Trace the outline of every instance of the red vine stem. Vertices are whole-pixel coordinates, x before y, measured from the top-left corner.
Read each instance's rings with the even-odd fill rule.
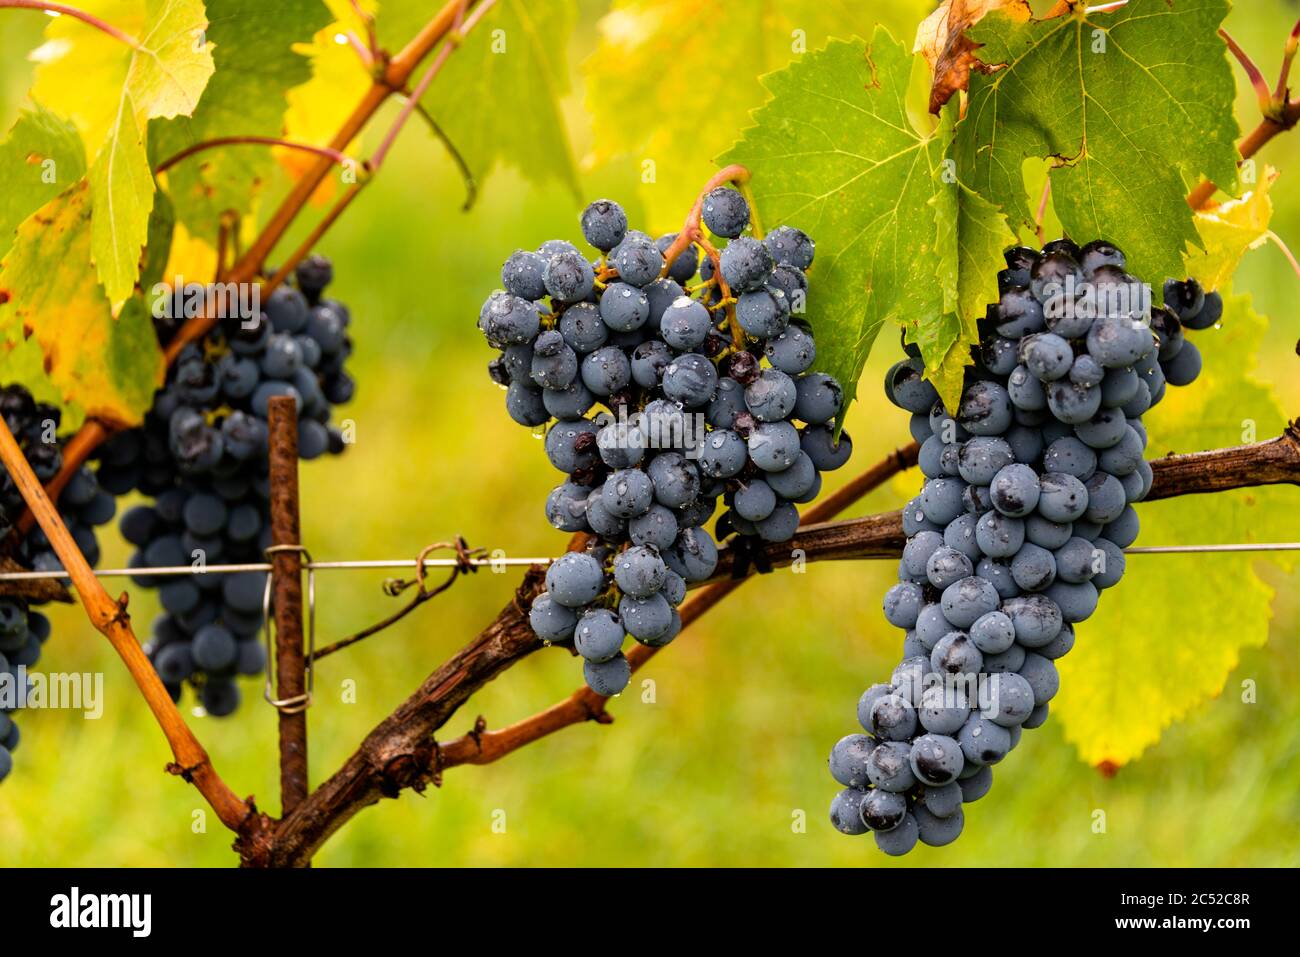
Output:
[[[142,49],[138,40],[94,15],[67,5],[39,0],[0,0],[0,8],[29,9],[69,16],[89,25],[135,49]]]
[[[431,83],[448,59],[455,46],[467,36],[494,5],[497,0],[484,0],[462,26],[463,9],[458,13],[449,40],[440,50],[413,90],[406,97],[402,109],[370,161],[374,169],[379,169],[401,129],[408,120]]]
[[[374,16],[363,9],[358,0],[348,0],[355,15],[365,23],[367,35],[367,50],[372,64],[379,55],[380,50],[376,33]]]
[[[661,277],[667,276],[668,270],[677,257],[692,243],[705,239],[701,225],[702,207],[707,194],[716,188],[730,182],[739,184],[748,183],[751,175],[748,169],[742,165],[734,164],[726,167],[711,177],[699,193],[688,214],[682,229],[674,241],[664,253],[665,265],[661,273]]]
[[[1291,65],[1300,41],[1300,20],[1286,40],[1283,62],[1276,90],[1270,94],[1259,70],[1252,60],[1224,30],[1219,31],[1229,49],[1242,65],[1255,90],[1263,117],[1259,125],[1240,141],[1238,150],[1242,158],[1238,165],[1252,157],[1277,135],[1293,128],[1300,122],[1300,100],[1288,100],[1287,82]],[[1218,186],[1210,180],[1203,180],[1188,195],[1187,204],[1198,211],[1211,205]]]
[[[1243,50],[1226,30],[1220,29],[1217,33],[1224,41],[1245,72],[1257,96],[1257,101],[1262,113],[1267,114],[1272,106],[1273,96],[1261,71],[1248,54]]]
[[[252,135],[220,137],[198,142],[163,160],[154,170],[154,174],[160,174],[193,155],[214,148],[231,145],[255,145],[276,146],[311,153],[329,158],[334,164],[345,165],[352,161],[344,154],[333,149],[272,137]]]
[[[449,0],[405,47],[394,56],[332,138],[328,147],[341,152],[356,138],[390,96],[404,89],[417,66],[450,31],[456,19],[466,7],[466,0]],[[250,281],[255,279],[267,257],[329,173],[333,163],[321,157],[298,181],[270,218],[262,232],[232,269],[232,277],[237,281]],[[191,341],[207,331],[208,324],[196,319],[186,341]],[[187,334],[184,326],[180,335]]]
[[[375,59],[372,53],[361,41],[352,30],[348,30],[343,35],[347,43],[357,55],[359,60],[364,68],[369,72],[374,68]]]

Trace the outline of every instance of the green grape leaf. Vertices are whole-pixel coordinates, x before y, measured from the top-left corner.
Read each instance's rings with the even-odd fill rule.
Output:
[[[962,389],[965,367],[971,364],[971,348],[979,343],[978,318],[983,315],[987,303],[998,300],[996,273],[1002,262],[1001,253],[1016,240],[1000,211],[955,178],[955,163],[950,160],[939,177],[940,184],[932,200],[937,230],[935,246],[939,261],[937,276],[943,294],[942,313],[923,324],[903,318],[907,341],[918,344],[926,367],[926,377],[931,380],[948,409],[956,409]],[[945,132],[950,131],[956,105],[944,110]]]
[[[171,254],[176,225],[174,208],[167,194],[159,190],[150,215],[144,259],[142,263],[139,283],[141,290],[148,294],[153,286],[163,280]]]
[[[148,120],[192,113],[213,70],[211,44],[204,39],[208,23],[202,0],[93,0],[82,7],[136,40],[134,47],[70,17],[55,18],[46,29],[47,42],[32,55],[39,63],[32,96],[55,112],[71,118],[82,135],[87,154],[93,157],[90,170],[93,204],[91,255],[104,289],[116,309],[133,291],[155,192],[144,140]]]
[[[25,218],[85,174],[85,156],[80,138],[74,125],[36,104],[22,112],[0,148],[0,180],[5,186],[0,192],[0,257],[9,249],[17,227]]]
[[[423,106],[459,151],[476,180],[481,181],[497,162],[513,167],[534,183],[557,179],[578,195],[578,179],[560,102],[569,90],[569,71],[565,48],[576,19],[575,5],[568,0],[499,0],[448,60],[421,100]]]
[[[1102,593],[1095,615],[1076,626],[1076,649],[1058,662],[1062,687],[1050,710],[1085,762],[1113,767],[1136,759],[1159,740],[1164,729],[1222,691],[1243,650],[1267,641],[1273,591],[1255,571],[1260,556],[1219,554],[1128,555],[1123,581]],[[1148,458],[1239,444],[1278,435],[1287,420],[1273,391],[1252,374],[1267,322],[1251,310],[1249,296],[1228,296],[1221,327],[1189,334],[1204,356],[1204,372],[1191,388],[1167,388],[1165,399],[1143,418],[1149,431]],[[1142,531],[1137,546],[1298,540],[1300,524],[1292,489],[1275,486],[1138,503]]]
[[[811,270],[808,316],[818,340],[818,367],[839,380],[849,402],[872,345],[885,322],[898,324],[921,350],[928,374],[946,403],[955,408],[970,347],[977,339],[976,321],[997,285],[989,285],[1011,236],[999,211],[967,190],[953,175],[954,164],[945,162],[955,104],[935,130],[922,133],[912,126],[905,103],[913,63],[909,51],[879,27],[867,51],[861,41],[836,41],[763,80],[773,98],[753,114],[755,124],[719,162],[744,164],[753,174],[750,186],[764,222],[795,225],[817,241],[817,257]]]
[[[311,80],[311,61],[293,45],[307,42],[331,21],[329,10],[318,0],[278,0],[273,5],[260,0],[207,0],[207,14],[212,23],[207,38],[216,46],[213,55],[215,71],[192,115],[152,121],[149,131],[150,154],[155,164],[197,143],[230,135],[279,137],[283,132],[287,90]],[[171,167],[165,175],[177,216],[192,234],[214,242],[222,213],[230,209],[247,216],[276,162],[266,146],[237,145],[206,150]],[[353,69],[365,80],[364,73],[349,50]]]
[[[132,296],[123,305],[116,319],[90,262],[93,210],[89,184],[85,179],[34,212],[19,226],[13,247],[0,265],[0,341],[6,351],[16,348],[24,339],[34,339],[43,351],[45,376],[60,392],[64,403],[80,407],[86,414],[123,427],[138,424],[152,402],[153,392],[163,379],[164,364],[148,309],[140,295]]]
[[[857,0],[786,0],[744,10],[732,0],[616,0],[598,25],[599,44],[582,65],[585,98],[593,124],[590,149],[583,157],[583,167],[603,165],[623,156],[639,165],[642,198],[649,219],[644,228],[660,231],[679,230],[700,186],[715,172],[709,160],[733,144],[738,121],[767,98],[759,76],[782,68],[826,44],[828,39],[861,33],[877,22],[900,34],[915,27],[930,5],[926,0],[875,0],[867,6]],[[717,81],[724,64],[743,65],[743,69],[725,70],[725,81]]]
[[[1198,243],[1190,208],[1183,201],[1189,185],[1203,175],[1219,183],[1235,183],[1238,129],[1233,112],[1235,86],[1217,30],[1228,10],[1228,0],[1134,0],[1111,12],[1087,12],[1081,6],[1064,16],[1027,22],[998,13],[984,20],[970,33],[987,72],[971,72],[967,114],[958,128],[956,156],[963,181],[1006,211],[1012,223],[1028,227],[1033,221],[1021,171],[1026,158],[1049,158],[1057,162],[1050,174],[1054,207],[1067,232],[1081,241],[1103,236],[1123,247],[1134,274],[1160,278],[1179,274],[1185,245]]]

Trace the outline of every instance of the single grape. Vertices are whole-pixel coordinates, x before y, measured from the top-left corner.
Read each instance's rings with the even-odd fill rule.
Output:
[[[771,275],[774,267],[771,255],[762,243],[749,237],[732,239],[722,251],[720,257],[721,275],[734,294],[762,289]]]
[[[584,660],[583,670],[584,678],[588,686],[599,695],[609,697],[619,694],[629,684],[631,673],[631,666],[621,652],[607,661],[598,663]]]
[[[743,195],[736,190],[726,187],[717,187],[705,196],[701,208],[701,218],[710,231],[719,236],[730,239],[739,237],[748,224],[750,214],[748,204]]]
[[[900,824],[888,831],[875,831],[875,838],[878,848],[883,852],[892,856],[902,856],[908,853],[916,844],[919,836],[919,831],[915,816],[910,812],[906,812]]]
[[[590,555],[579,552],[569,552],[559,558],[550,565],[545,576],[547,591],[555,602],[570,608],[584,607],[594,601],[604,587],[604,574],[599,562]]]
[[[587,661],[599,663],[608,661],[620,653],[625,635],[621,622],[609,609],[598,608],[585,611],[572,631],[575,650]]]
[[[585,208],[580,217],[580,225],[585,239],[590,245],[607,253],[614,248],[623,240],[628,228],[628,222],[625,212],[617,202],[606,199],[594,201]]]
[[[830,819],[833,826],[843,834],[856,835],[865,833],[868,829],[862,817],[863,806],[870,792],[854,788],[846,788],[835,795],[830,808]]]

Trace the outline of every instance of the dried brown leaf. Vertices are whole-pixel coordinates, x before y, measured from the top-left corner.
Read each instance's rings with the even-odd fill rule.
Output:
[[[975,53],[979,46],[966,35],[967,31],[991,12],[1000,11],[1021,21],[1032,18],[1032,11],[1028,0],[946,0],[918,26],[913,52],[924,55],[933,75],[929,105],[930,112],[937,114],[952,96],[968,87],[970,71],[982,67]],[[1050,14],[1057,15],[1071,8],[1065,0],[1061,0]]]

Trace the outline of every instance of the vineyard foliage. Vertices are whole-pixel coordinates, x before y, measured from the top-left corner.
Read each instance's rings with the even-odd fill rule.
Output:
[[[1088,12],[1066,6],[1041,19],[1028,18],[1023,4],[979,3],[965,47],[934,49],[934,19],[914,44],[917,4],[831,2],[770,5],[732,25],[737,6],[720,0],[617,0],[611,5],[500,0],[445,65],[418,105],[421,118],[406,135],[446,138],[482,191],[506,170],[537,186],[581,193],[587,177],[619,182],[656,231],[678,228],[695,190],[720,163],[745,164],[759,222],[795,224],[818,239],[809,317],[818,340],[818,368],[843,382],[849,402],[873,349],[894,357],[900,336],[917,345],[941,397],[954,399],[1005,246],[1033,236],[1040,198],[1048,201],[1048,221],[1079,237],[1107,236],[1128,251],[1133,273],[1154,277],[1194,275],[1230,302],[1219,328],[1204,333],[1205,377],[1151,417],[1151,453],[1192,451],[1270,437],[1287,421],[1283,408],[1255,369],[1267,322],[1229,284],[1236,265],[1269,231],[1275,170],[1237,167],[1234,72],[1216,31],[1229,11],[1227,0],[1132,0],[1119,10]],[[69,16],[48,20],[24,107],[0,147],[0,375],[59,401],[72,424],[89,415],[118,426],[139,424],[166,369],[151,324],[151,288],[161,279],[207,280],[223,234],[247,241],[277,202],[279,190],[315,158],[303,151],[242,143],[198,151],[156,174],[165,160],[218,137],[272,137],[323,147],[372,80],[346,35],[366,38],[372,16],[380,47],[395,52],[429,16],[427,3],[334,0],[85,0],[78,5],[136,40],[133,46]],[[1083,761],[1119,765],[1139,757],[1169,726],[1223,690],[1244,649],[1265,641],[1274,595],[1252,558],[1205,564],[1192,556],[1134,561],[1131,577],[1087,624],[1064,673],[1055,714]],[[1256,517],[1282,505],[1280,492],[1265,490],[1143,505],[1144,544],[1271,539],[1285,532]],[[321,203],[359,176],[378,136],[343,145],[349,160],[317,193]],[[1222,205],[1194,213],[1183,199],[1203,176],[1223,188]],[[580,100],[592,127],[576,131],[565,119]],[[720,90],[710,88],[737,62],[745,67]],[[880,423],[905,442],[906,422]],[[1050,196],[1029,188],[1046,170]]]

